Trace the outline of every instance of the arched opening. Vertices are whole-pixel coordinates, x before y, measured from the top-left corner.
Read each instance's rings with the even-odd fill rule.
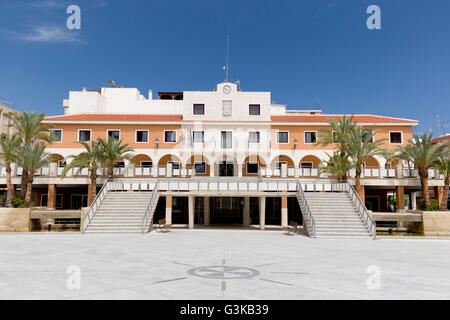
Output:
[[[181,161],[177,156],[170,154],[168,154],[164,156],[158,161],[158,166],[161,167],[166,167],[168,163],[172,163],[172,168],[177,169],[179,169],[181,166]]]
[[[168,173],[166,169],[170,163],[171,165],[172,170],[171,175],[174,176],[179,176],[180,174],[181,164],[181,160],[177,156],[170,154],[168,154],[164,156],[158,161],[158,175],[166,176]]]
[[[51,160],[51,162],[56,163],[59,168],[64,168],[66,165],[67,164],[65,159],[62,155],[58,154],[50,154]]]
[[[261,167],[266,167],[266,163],[265,162],[260,156],[256,155],[250,155],[245,158],[245,159],[243,163],[242,170],[242,176],[253,176],[258,175],[260,166]]]
[[[153,162],[151,158],[147,155],[143,154],[138,154],[134,157],[133,161],[136,168],[150,168],[153,166]]]
[[[186,163],[186,167],[189,171],[189,169],[194,169],[193,174],[197,175],[198,176],[209,176],[210,174],[210,165],[208,159],[202,155],[198,154],[199,155],[192,155],[188,160]]]
[[[370,157],[369,159],[364,162],[365,169],[366,168],[379,168],[380,166],[378,161],[374,157]]]
[[[294,167],[294,163],[292,159],[288,156],[284,155],[281,155],[277,156],[272,160],[271,165],[272,168],[280,169],[282,164],[285,163],[286,163],[288,168],[290,167]]]
[[[313,168],[318,168],[321,162],[321,161],[318,157],[311,155],[306,155],[300,160],[299,167],[302,168],[312,169]]]

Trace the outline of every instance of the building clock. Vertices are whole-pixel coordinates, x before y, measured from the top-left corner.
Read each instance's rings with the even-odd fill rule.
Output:
[[[226,94],[229,94],[231,91],[231,87],[229,85],[225,85],[223,88],[223,92]]]

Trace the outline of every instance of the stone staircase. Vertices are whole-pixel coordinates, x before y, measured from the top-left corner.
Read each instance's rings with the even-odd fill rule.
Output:
[[[96,212],[91,222],[87,227],[85,231],[87,233],[142,233],[142,224],[143,218],[150,196],[150,192],[108,192],[105,198]],[[151,204],[150,218],[147,224],[149,226],[150,222],[153,218],[153,214],[159,197],[158,195]]]
[[[347,192],[305,192],[306,197],[313,217],[315,222],[315,233],[316,237],[362,237],[367,238],[371,237],[370,233],[366,226],[361,219],[358,213],[348,195]]]

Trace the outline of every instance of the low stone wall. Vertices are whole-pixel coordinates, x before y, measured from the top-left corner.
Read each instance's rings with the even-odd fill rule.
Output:
[[[422,217],[422,223],[414,223],[411,227],[412,232],[418,232],[423,233],[426,235],[450,235],[450,211],[421,211]]]
[[[0,208],[0,232],[4,231],[9,232],[26,232],[30,231],[30,216],[31,210],[28,208]]]

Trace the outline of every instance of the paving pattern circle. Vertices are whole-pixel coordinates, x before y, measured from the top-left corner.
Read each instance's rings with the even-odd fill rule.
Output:
[[[188,274],[199,277],[215,279],[230,279],[251,278],[256,276],[260,274],[258,270],[246,267],[236,266],[230,266],[223,265],[219,266],[210,266],[198,267],[187,270]]]

